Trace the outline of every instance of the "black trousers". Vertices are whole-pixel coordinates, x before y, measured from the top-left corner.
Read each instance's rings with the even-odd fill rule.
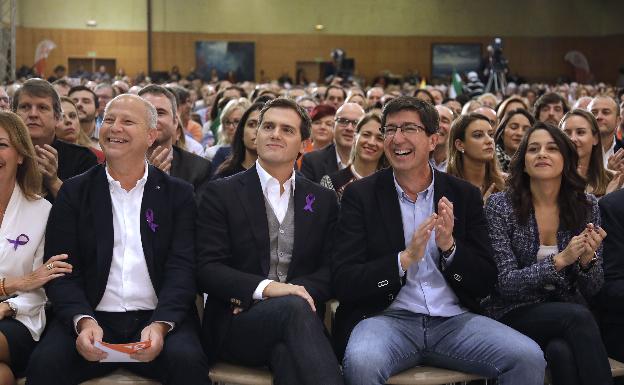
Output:
[[[274,374],[274,384],[279,385],[309,384],[338,385],[344,384],[338,363],[329,340],[325,334],[322,322],[306,301],[297,296],[292,295],[274,298],[258,302],[249,309],[232,317],[231,325],[219,355],[221,359],[234,363],[252,366],[268,365]]]
[[[520,307],[506,314],[500,321],[528,336],[538,343],[544,352],[551,374],[553,385],[604,385],[613,383],[607,354],[601,339],[600,331],[592,314],[586,307],[578,304],[557,302],[549,302]]]
[[[104,376],[119,368],[123,368],[142,376],[157,380],[165,384],[179,385],[196,384],[209,385],[207,360],[200,345],[198,334],[198,321],[194,318],[188,317],[186,321],[179,324],[166,336],[163,349],[156,359],[148,363],[104,363],[87,361],[76,350],[76,335],[72,327],[62,323],[57,319],[49,325],[49,329],[32,354],[26,373],[28,385],[74,385],[90,379]],[[149,323],[152,311],[134,311],[121,313],[96,312],[95,317],[104,332],[104,341],[111,343],[139,342],[141,330]]]

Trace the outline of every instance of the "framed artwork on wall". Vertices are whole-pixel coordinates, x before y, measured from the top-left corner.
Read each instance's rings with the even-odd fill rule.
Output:
[[[480,67],[482,56],[482,47],[481,43],[434,43],[432,46],[432,77],[447,77],[451,75],[454,70],[461,74],[464,74],[470,71],[477,71]]]
[[[215,77],[219,79],[227,79],[236,82],[255,80],[255,42],[206,41],[198,41],[196,44],[196,70],[204,80],[209,80]]]

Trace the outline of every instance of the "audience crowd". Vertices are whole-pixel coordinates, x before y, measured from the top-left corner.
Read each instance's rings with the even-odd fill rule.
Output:
[[[336,77],[323,84],[262,83],[204,80],[192,73],[185,79],[177,70],[168,82],[152,83],[148,77],[109,76],[103,68],[95,76],[32,78],[0,88],[0,385],[25,377],[28,384],[76,384],[123,368],[167,384],[209,384],[208,370],[215,361],[270,368],[276,384],[383,384],[393,375],[419,364],[452,369],[496,380],[498,384],[543,385],[546,366],[555,385],[612,385],[609,357],[624,362],[624,90],[603,84],[511,84],[496,94],[484,92],[475,73],[466,75],[469,82],[460,95],[448,84],[390,83],[381,76],[369,87]],[[104,344],[134,344],[130,362],[111,362]],[[330,332],[323,321],[328,300],[339,301]],[[194,304],[198,295],[203,298],[203,315]]]

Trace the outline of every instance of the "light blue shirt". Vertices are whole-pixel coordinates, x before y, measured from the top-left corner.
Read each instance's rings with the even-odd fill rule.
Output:
[[[458,298],[446,281],[438,266],[440,256],[435,240],[435,229],[429,238],[426,248],[424,257],[417,263],[410,265],[407,272],[403,272],[399,262],[399,275],[407,274],[406,283],[400,290],[394,302],[390,305],[389,309],[403,309],[415,313],[433,316],[451,317],[468,311],[461,307]],[[411,200],[394,178],[395,187],[397,191],[403,225],[405,245],[408,246],[416,229],[424,221],[434,212],[434,183],[435,177],[432,169],[432,182],[425,190],[418,193],[416,201]],[[455,253],[447,257],[447,265],[451,261]]]

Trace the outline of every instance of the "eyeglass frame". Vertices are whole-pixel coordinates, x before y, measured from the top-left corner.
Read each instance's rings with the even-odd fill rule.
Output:
[[[352,120],[342,117],[336,117],[334,120],[336,124],[340,125],[342,127],[346,127],[350,124],[352,124],[353,127],[356,127],[359,120]],[[340,122],[340,120],[346,121],[344,122]]]
[[[392,134],[387,132],[388,128],[387,124],[381,128],[383,129],[382,133],[385,138],[394,137],[399,130],[401,131],[404,136],[409,136],[418,134],[420,132],[427,132],[427,128],[423,126],[416,123],[410,122],[406,122],[400,125],[390,125],[390,127],[397,127]],[[415,127],[413,131],[405,131],[406,126],[413,126]]]

